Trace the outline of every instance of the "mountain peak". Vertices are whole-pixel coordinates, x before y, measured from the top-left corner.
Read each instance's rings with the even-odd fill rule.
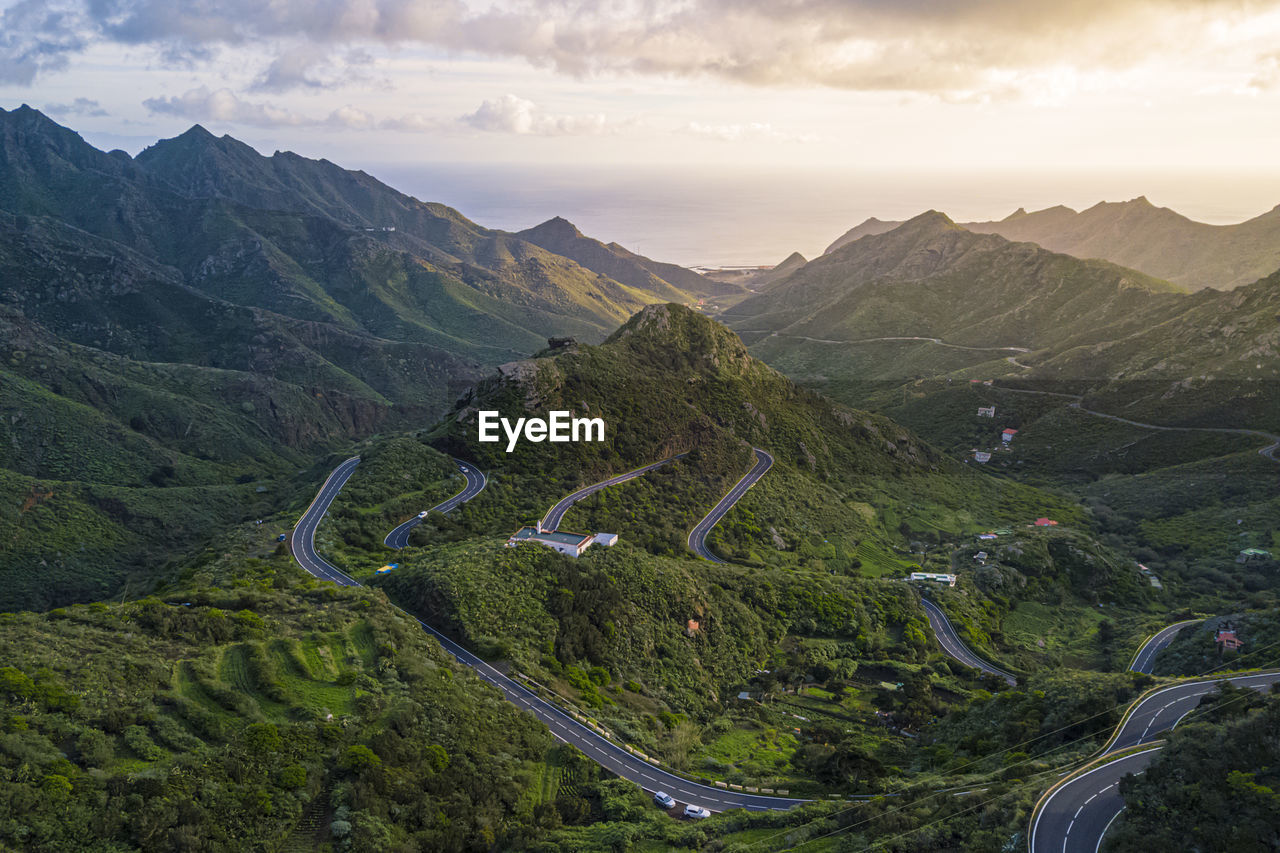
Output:
[[[175,140],[206,140],[211,141],[217,138],[199,123],[198,123],[193,125],[186,131],[175,138]]]
[[[560,216],[556,216],[530,229],[529,232],[534,232],[547,237],[565,239],[583,237],[582,232],[570,221]]]
[[[7,119],[27,130],[38,129],[53,133],[58,132],[77,135],[68,128],[64,127],[42,112],[24,103],[11,111],[6,111],[0,107],[0,121]]]
[[[907,232],[926,233],[940,233],[945,231],[964,230],[944,213],[931,209],[912,218],[901,224],[896,230]]]
[[[751,360],[741,339],[725,326],[685,306],[674,303],[659,303],[645,306],[625,323],[606,340],[606,344],[625,344],[635,350],[654,353],[658,359],[668,359],[671,352],[682,352],[697,356],[713,367],[720,369],[732,367],[743,369]]]

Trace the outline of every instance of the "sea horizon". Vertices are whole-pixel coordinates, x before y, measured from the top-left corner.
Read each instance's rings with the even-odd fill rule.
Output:
[[[484,227],[517,232],[558,216],[571,221],[586,235],[654,259],[686,266],[761,266],[777,264],[796,250],[811,260],[846,231],[871,217],[888,220],[906,219],[933,208],[959,222],[1001,220],[1019,208],[1032,211],[1061,204],[1081,211],[1099,202],[1123,202],[1141,196],[1199,222],[1218,225],[1237,223],[1263,214],[1280,204],[1280,173],[1259,175],[1256,170],[1170,170],[1146,173],[1112,170],[1023,173],[976,171],[965,174],[928,174],[916,170],[834,173],[804,169],[765,171],[728,168],[716,171],[655,167],[548,167],[529,164],[389,163],[345,166],[363,168],[386,183],[421,200],[449,205]]]

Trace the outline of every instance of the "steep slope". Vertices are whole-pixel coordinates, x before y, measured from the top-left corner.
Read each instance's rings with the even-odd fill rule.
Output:
[[[500,364],[538,350],[550,335],[597,341],[657,295],[619,282],[517,237],[481,228],[447,207],[418,202],[365,175],[286,153],[267,158],[229,137],[217,139],[200,128],[154,146],[136,160],[121,152],[104,153],[35,109],[0,110],[0,385],[4,388],[0,487],[9,509],[0,516],[6,607],[42,607],[111,594],[129,577],[138,590],[225,525],[268,514],[292,493],[291,479],[317,455],[373,432],[431,422],[481,374],[478,364]]]
[[[367,175],[285,153],[266,158],[228,136],[218,139],[199,128],[153,146],[133,161],[121,152],[102,153],[39,113],[26,107],[0,115],[0,207],[16,215],[51,217],[134,250],[157,263],[176,268],[187,285],[223,300],[263,308],[303,320],[329,323],[358,334],[418,341],[444,347],[465,359],[494,364],[536,349],[549,334],[569,334],[597,341],[642,305],[663,298],[622,284],[525,241],[476,226],[455,211],[404,196]]]
[[[1127,333],[1144,323],[1135,312],[1174,304],[1179,298],[1173,285],[1105,262],[1082,261],[1026,243],[1012,243],[999,236],[972,234],[940,213],[928,212],[882,235],[868,235],[809,263],[768,290],[738,304],[722,316],[732,327],[769,331],[784,341],[810,339],[834,343],[901,337],[936,337],[952,344],[973,348],[1017,347],[1036,349],[1069,341],[1097,341]],[[760,341],[767,353],[785,344]]]
[[[712,536],[712,544],[748,562],[827,566],[856,572],[861,565],[874,574],[907,565],[890,554],[903,544],[903,529],[964,529],[974,513],[1013,518],[1046,496],[993,484],[941,456],[891,421],[839,406],[796,385],[749,355],[739,338],[719,324],[678,305],[645,308],[600,346],[548,351],[536,359],[504,365],[497,375],[478,384],[431,435],[448,452],[474,461],[501,484],[466,510],[480,529],[508,532],[513,522],[538,520],[557,499],[582,486],[683,452],[687,457],[572,508],[564,526],[613,530],[657,553],[687,555],[687,531],[750,466],[754,446],[774,455],[775,466],[741,505],[748,514],[731,514]],[[604,441],[555,444],[520,442],[508,454],[506,444],[478,442],[478,410],[496,410],[511,421],[560,409],[605,420]],[[869,509],[872,504],[895,508],[882,513]]]
[[[1231,225],[1212,225],[1194,221],[1170,209],[1153,205],[1144,197],[1118,203],[1101,202],[1080,213],[1061,205],[1029,213],[1020,208],[1004,220],[963,223],[964,228],[975,232],[998,234],[1011,240],[1034,242],[1049,250],[1084,258],[1101,258],[1172,282],[1192,291],[1204,288],[1228,290],[1254,281],[1280,268],[1280,206],[1249,220]],[[880,221],[873,218],[846,233],[825,250],[829,253],[866,234],[882,233],[902,223]]]
[[[823,254],[829,254],[846,245],[859,239],[864,236],[873,236],[890,231],[902,224],[902,221],[883,221],[873,216],[846,232],[834,241],[824,250]]]
[[[9,722],[4,767],[26,766],[31,772],[6,772],[0,784],[0,844],[7,849],[130,851],[316,849],[318,836],[346,839],[354,849],[472,850],[490,845],[512,850],[538,828],[528,811],[545,797],[554,814],[555,786],[544,792],[539,781],[559,755],[548,732],[456,663],[412,621],[371,591],[319,588],[281,553],[262,561],[227,555],[164,597],[71,607],[51,614],[7,614],[0,642],[0,708]],[[396,798],[406,812],[388,820],[380,793],[391,778],[407,786]],[[585,794],[595,788],[584,775]]]
[[[1162,423],[1215,427],[1248,427],[1276,432],[1280,414],[1280,271],[1255,283],[1227,292],[1204,291],[1186,299],[1182,311],[1165,322],[1153,323],[1129,335],[1091,345],[1062,348],[1038,364],[1031,377],[1047,380],[1084,380],[1088,405],[1106,411],[1122,412],[1126,418]]]
[[[771,269],[762,272],[751,278],[750,285],[753,289],[758,290],[766,288],[772,284],[781,280],[802,267],[808,262],[806,258],[798,252],[794,252]]]
[[[1050,249],[1081,257],[1103,258],[1166,279],[1190,289],[1211,288],[1225,291],[1254,281],[1280,268],[1280,205],[1257,217],[1234,225],[1213,225],[1197,222],[1164,207],[1155,207],[1144,197],[1121,203],[1100,203],[1078,213],[1062,207],[1028,214],[1015,214],[998,222],[973,223],[965,227],[978,232],[997,233],[1014,240],[1029,240]]]
[[[632,287],[668,301],[687,301],[691,298],[737,292],[741,290],[734,286],[715,282],[683,267],[657,262],[629,251],[616,243],[606,244],[585,236],[571,223],[559,216],[519,233],[515,236],[561,256],[573,259],[584,267]]]

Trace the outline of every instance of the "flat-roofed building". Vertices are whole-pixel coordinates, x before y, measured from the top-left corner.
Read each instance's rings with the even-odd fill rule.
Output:
[[[912,572],[909,578],[910,581],[920,581],[942,583],[951,587],[955,587],[956,578],[956,574],[940,573]]]
[[[537,543],[574,557],[579,557],[592,543],[610,546],[617,543],[618,535],[609,533],[583,534],[561,531],[544,531],[536,527],[523,527],[510,536],[506,544],[510,547],[527,542]]]

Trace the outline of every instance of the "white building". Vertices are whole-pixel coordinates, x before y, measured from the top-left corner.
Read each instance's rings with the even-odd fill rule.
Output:
[[[539,527],[524,527],[514,533],[505,544],[510,547],[526,542],[532,542],[544,545],[569,556],[578,557],[589,547],[594,544],[613,547],[618,541],[618,534],[608,533],[583,534],[559,531],[545,531]]]
[[[950,587],[954,587],[956,582],[956,575],[947,573],[938,573],[912,572],[909,578],[910,581],[932,582],[943,583]]]

